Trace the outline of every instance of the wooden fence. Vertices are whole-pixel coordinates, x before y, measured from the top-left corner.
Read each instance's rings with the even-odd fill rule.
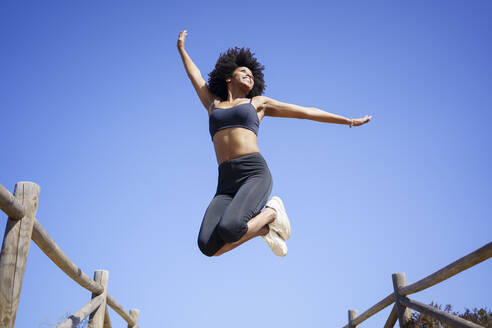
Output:
[[[99,270],[94,273],[94,281],[73,263],[46,232],[35,218],[40,190],[39,186],[31,182],[18,182],[15,187],[14,196],[4,187],[0,184],[0,209],[5,212],[8,216],[0,257],[0,328],[13,328],[15,321],[30,242],[31,238],[47,256],[63,271],[81,286],[92,292],[92,297],[90,302],[57,326],[58,328],[75,327],[90,315],[89,326],[93,328],[111,328],[107,305],[116,312],[128,323],[128,327],[137,328],[139,310],[133,309],[128,312],[107,292],[108,272],[104,270]],[[342,328],[354,328],[375,314],[394,303],[392,310],[383,328],[393,327],[398,319],[400,327],[406,327],[410,319],[410,309],[426,314],[454,327],[467,327],[480,328],[480,326],[458,317],[411,299],[406,296],[426,289],[443,281],[475,265],[492,257],[492,242],[410,285],[406,285],[404,273],[396,273],[392,275],[394,292],[358,316],[355,310],[348,310],[348,324]]]
[[[128,327],[136,328],[138,323],[139,310],[133,309],[128,312],[107,292],[108,271],[99,270],[94,273],[94,280],[88,276],[71,261],[46,232],[35,218],[40,190],[37,184],[30,182],[18,182],[15,187],[14,196],[4,187],[0,184],[0,209],[8,215],[7,223],[0,256],[0,328],[14,328],[14,326],[31,238],[44,253],[63,271],[76,282],[83,287],[92,292],[91,301],[56,327],[60,328],[75,327],[89,316],[89,328],[112,328],[107,306],[109,306],[128,323]]]
[[[461,318],[417,301],[410,299],[405,296],[421,291],[437,284],[475,265],[492,257],[492,241],[482,247],[424,278],[410,285],[406,285],[405,277],[405,273],[396,273],[392,275],[393,287],[394,292],[390,294],[382,300],[358,316],[355,310],[348,310],[348,324],[343,328],[355,328],[360,324],[375,314],[392,304],[395,303],[389,316],[383,328],[389,328],[393,327],[398,319],[400,327],[407,327],[411,317],[410,309],[430,316],[452,327],[484,328],[481,326]]]

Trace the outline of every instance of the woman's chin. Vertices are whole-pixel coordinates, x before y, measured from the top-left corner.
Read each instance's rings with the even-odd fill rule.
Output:
[[[252,87],[248,85],[246,85],[246,87],[245,85],[243,89],[242,87],[242,91],[247,94],[249,94],[253,88],[254,87]]]

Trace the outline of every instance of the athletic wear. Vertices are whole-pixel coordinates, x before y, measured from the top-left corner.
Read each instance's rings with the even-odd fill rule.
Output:
[[[266,206],[275,210],[277,214],[276,219],[271,223],[269,225],[270,230],[272,230],[278,233],[282,239],[286,240],[289,239],[291,232],[290,222],[288,217],[283,203],[280,197],[274,196],[266,205]]]
[[[201,226],[198,238],[198,244],[201,251],[208,256],[212,256],[227,243],[237,242],[248,230],[247,222],[260,213],[267,201],[272,189],[272,178],[266,162],[260,153],[253,153],[229,160],[219,165],[218,170],[218,184],[216,193],[205,213]]]
[[[270,229],[269,233],[263,236],[262,237],[270,247],[272,251],[273,251],[275,255],[282,257],[286,255],[288,250],[285,241],[278,233],[271,229]]]
[[[212,138],[217,131],[228,128],[235,127],[242,127],[251,130],[257,135],[259,127],[259,121],[256,109],[251,102],[242,104],[229,108],[214,108],[209,118],[209,131]]]

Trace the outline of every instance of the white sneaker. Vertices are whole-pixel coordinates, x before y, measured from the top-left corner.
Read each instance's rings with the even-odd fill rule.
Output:
[[[288,250],[285,241],[274,231],[270,229],[270,231],[265,235],[261,237],[266,241],[266,242],[274,253],[276,255],[282,257],[286,255]]]
[[[284,240],[288,240],[291,234],[291,229],[290,222],[285,209],[284,205],[282,201],[279,196],[274,196],[266,205],[266,207],[270,207],[276,211],[277,215],[276,219],[271,223],[269,225],[270,230],[277,232]]]

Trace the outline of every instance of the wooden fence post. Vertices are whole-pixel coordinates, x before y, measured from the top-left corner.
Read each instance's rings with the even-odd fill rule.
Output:
[[[103,328],[107,299],[107,287],[109,275],[109,272],[105,270],[96,270],[94,274],[94,281],[95,281],[103,286],[103,290],[104,298],[97,310],[93,312],[90,316],[88,328]],[[99,295],[93,293],[92,298],[99,296]]]
[[[392,309],[384,326],[384,328],[393,328],[395,324],[398,319],[398,315],[396,307],[396,302],[395,305],[393,305]]]
[[[129,312],[131,317],[135,320],[136,324],[137,325],[133,326],[128,325],[128,328],[138,328],[138,322],[139,314],[139,310],[137,309],[131,309]]]
[[[32,182],[18,182],[15,187],[14,195],[24,206],[25,210],[24,217],[18,220],[9,217],[7,223],[0,256],[0,327],[10,328],[14,327],[26,264],[31,238],[35,215],[36,214],[40,189],[38,185]]]
[[[110,319],[108,306],[106,306],[105,310],[104,323],[103,328],[112,328],[111,320]]]
[[[399,324],[401,328],[405,328],[408,327],[411,318],[411,314],[410,310],[400,303],[399,300],[402,297],[399,292],[400,288],[406,285],[406,279],[404,273],[394,273],[392,276],[394,291],[395,302],[396,308],[398,315]]]
[[[352,324],[352,322],[357,316],[357,311],[352,309],[353,310],[348,310],[348,327],[351,328],[357,328],[357,326]]]

